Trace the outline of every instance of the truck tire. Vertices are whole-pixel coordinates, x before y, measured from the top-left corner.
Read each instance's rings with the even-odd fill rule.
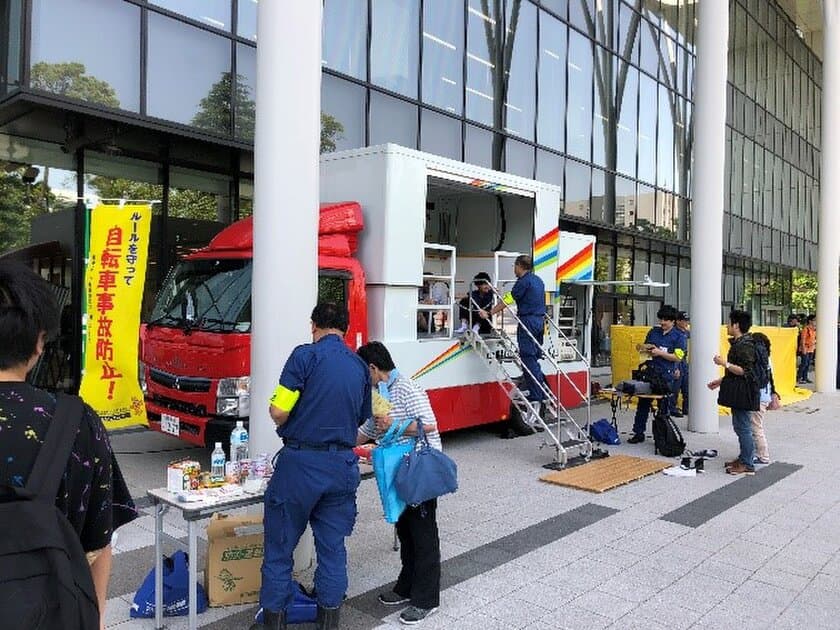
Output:
[[[519,409],[511,403],[508,422],[510,427],[517,436],[524,436],[531,435],[535,433],[534,429],[524,420]]]

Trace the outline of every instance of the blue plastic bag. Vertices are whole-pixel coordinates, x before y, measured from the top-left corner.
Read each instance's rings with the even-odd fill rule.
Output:
[[[183,551],[179,550],[170,557],[163,557],[163,616],[179,616],[188,614],[188,600],[189,594],[188,565],[189,561],[188,554]],[[135,595],[130,611],[130,618],[151,618],[155,616],[155,569],[153,568],[145,578]],[[201,585],[197,583],[197,612],[202,613],[207,609],[208,603],[206,593]]]
[[[316,621],[317,617],[317,601],[296,581],[292,580],[292,586],[294,593],[292,602],[286,609],[286,619],[287,623],[294,624],[311,623]],[[259,608],[255,616],[255,623],[263,623],[263,608]]]
[[[600,419],[590,425],[590,438],[594,441],[609,445],[619,445],[621,442],[617,431],[613,425],[606,419]]]
[[[400,466],[395,477],[395,486],[399,497],[409,505],[414,505],[454,492],[458,489],[457,474],[457,467],[454,461],[442,452],[430,446],[421,422],[417,420],[418,435],[417,439],[421,446],[404,455]]]
[[[372,453],[372,463],[386,522],[393,524],[397,521],[406,507],[406,503],[399,497],[394,484],[395,475],[402,462],[403,456],[416,448],[414,439],[400,444],[398,441],[412,420],[407,419],[400,422],[393,422]]]

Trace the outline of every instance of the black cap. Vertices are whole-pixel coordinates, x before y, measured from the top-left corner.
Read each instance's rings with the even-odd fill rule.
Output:
[[[491,279],[488,273],[484,272],[478,272],[474,277],[473,282],[476,284],[486,283],[490,283]]]
[[[690,321],[690,318],[688,313],[684,311],[678,311],[677,317],[677,321]]]

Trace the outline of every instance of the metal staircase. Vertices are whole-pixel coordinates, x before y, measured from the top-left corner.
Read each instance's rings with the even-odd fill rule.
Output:
[[[481,336],[470,327],[462,338],[462,343],[470,346],[478,353],[523,419],[531,426],[543,431],[544,440],[540,447],[554,447],[556,460],[549,467],[560,469],[566,466],[571,456],[579,456],[588,460],[592,453],[592,444],[588,437],[589,407],[588,378],[586,392],[582,392],[561,366],[561,361],[568,360],[569,348],[573,348],[572,357],[586,361],[577,349],[576,345],[551,318],[546,317],[550,330],[543,348],[544,357],[556,371],[558,380],[564,378],[586,403],[587,421],[585,428],[579,425],[559,399],[558,395],[544,382],[540,384],[544,396],[542,414],[537,404],[530,402],[521,388],[517,370],[523,375],[532,375],[521,359],[517,342],[505,330],[505,325],[493,326],[493,334]],[[507,311],[517,324],[521,325],[519,317]],[[536,339],[528,333],[535,344]]]

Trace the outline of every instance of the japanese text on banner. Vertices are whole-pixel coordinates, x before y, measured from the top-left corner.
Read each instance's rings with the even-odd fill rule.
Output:
[[[148,242],[152,211],[150,205],[111,205],[99,204],[90,213],[90,246],[85,278],[87,333],[85,342],[84,365],[80,394],[98,414],[108,430],[148,423],[143,397],[138,381],[138,339],[141,309],[148,254]]]

